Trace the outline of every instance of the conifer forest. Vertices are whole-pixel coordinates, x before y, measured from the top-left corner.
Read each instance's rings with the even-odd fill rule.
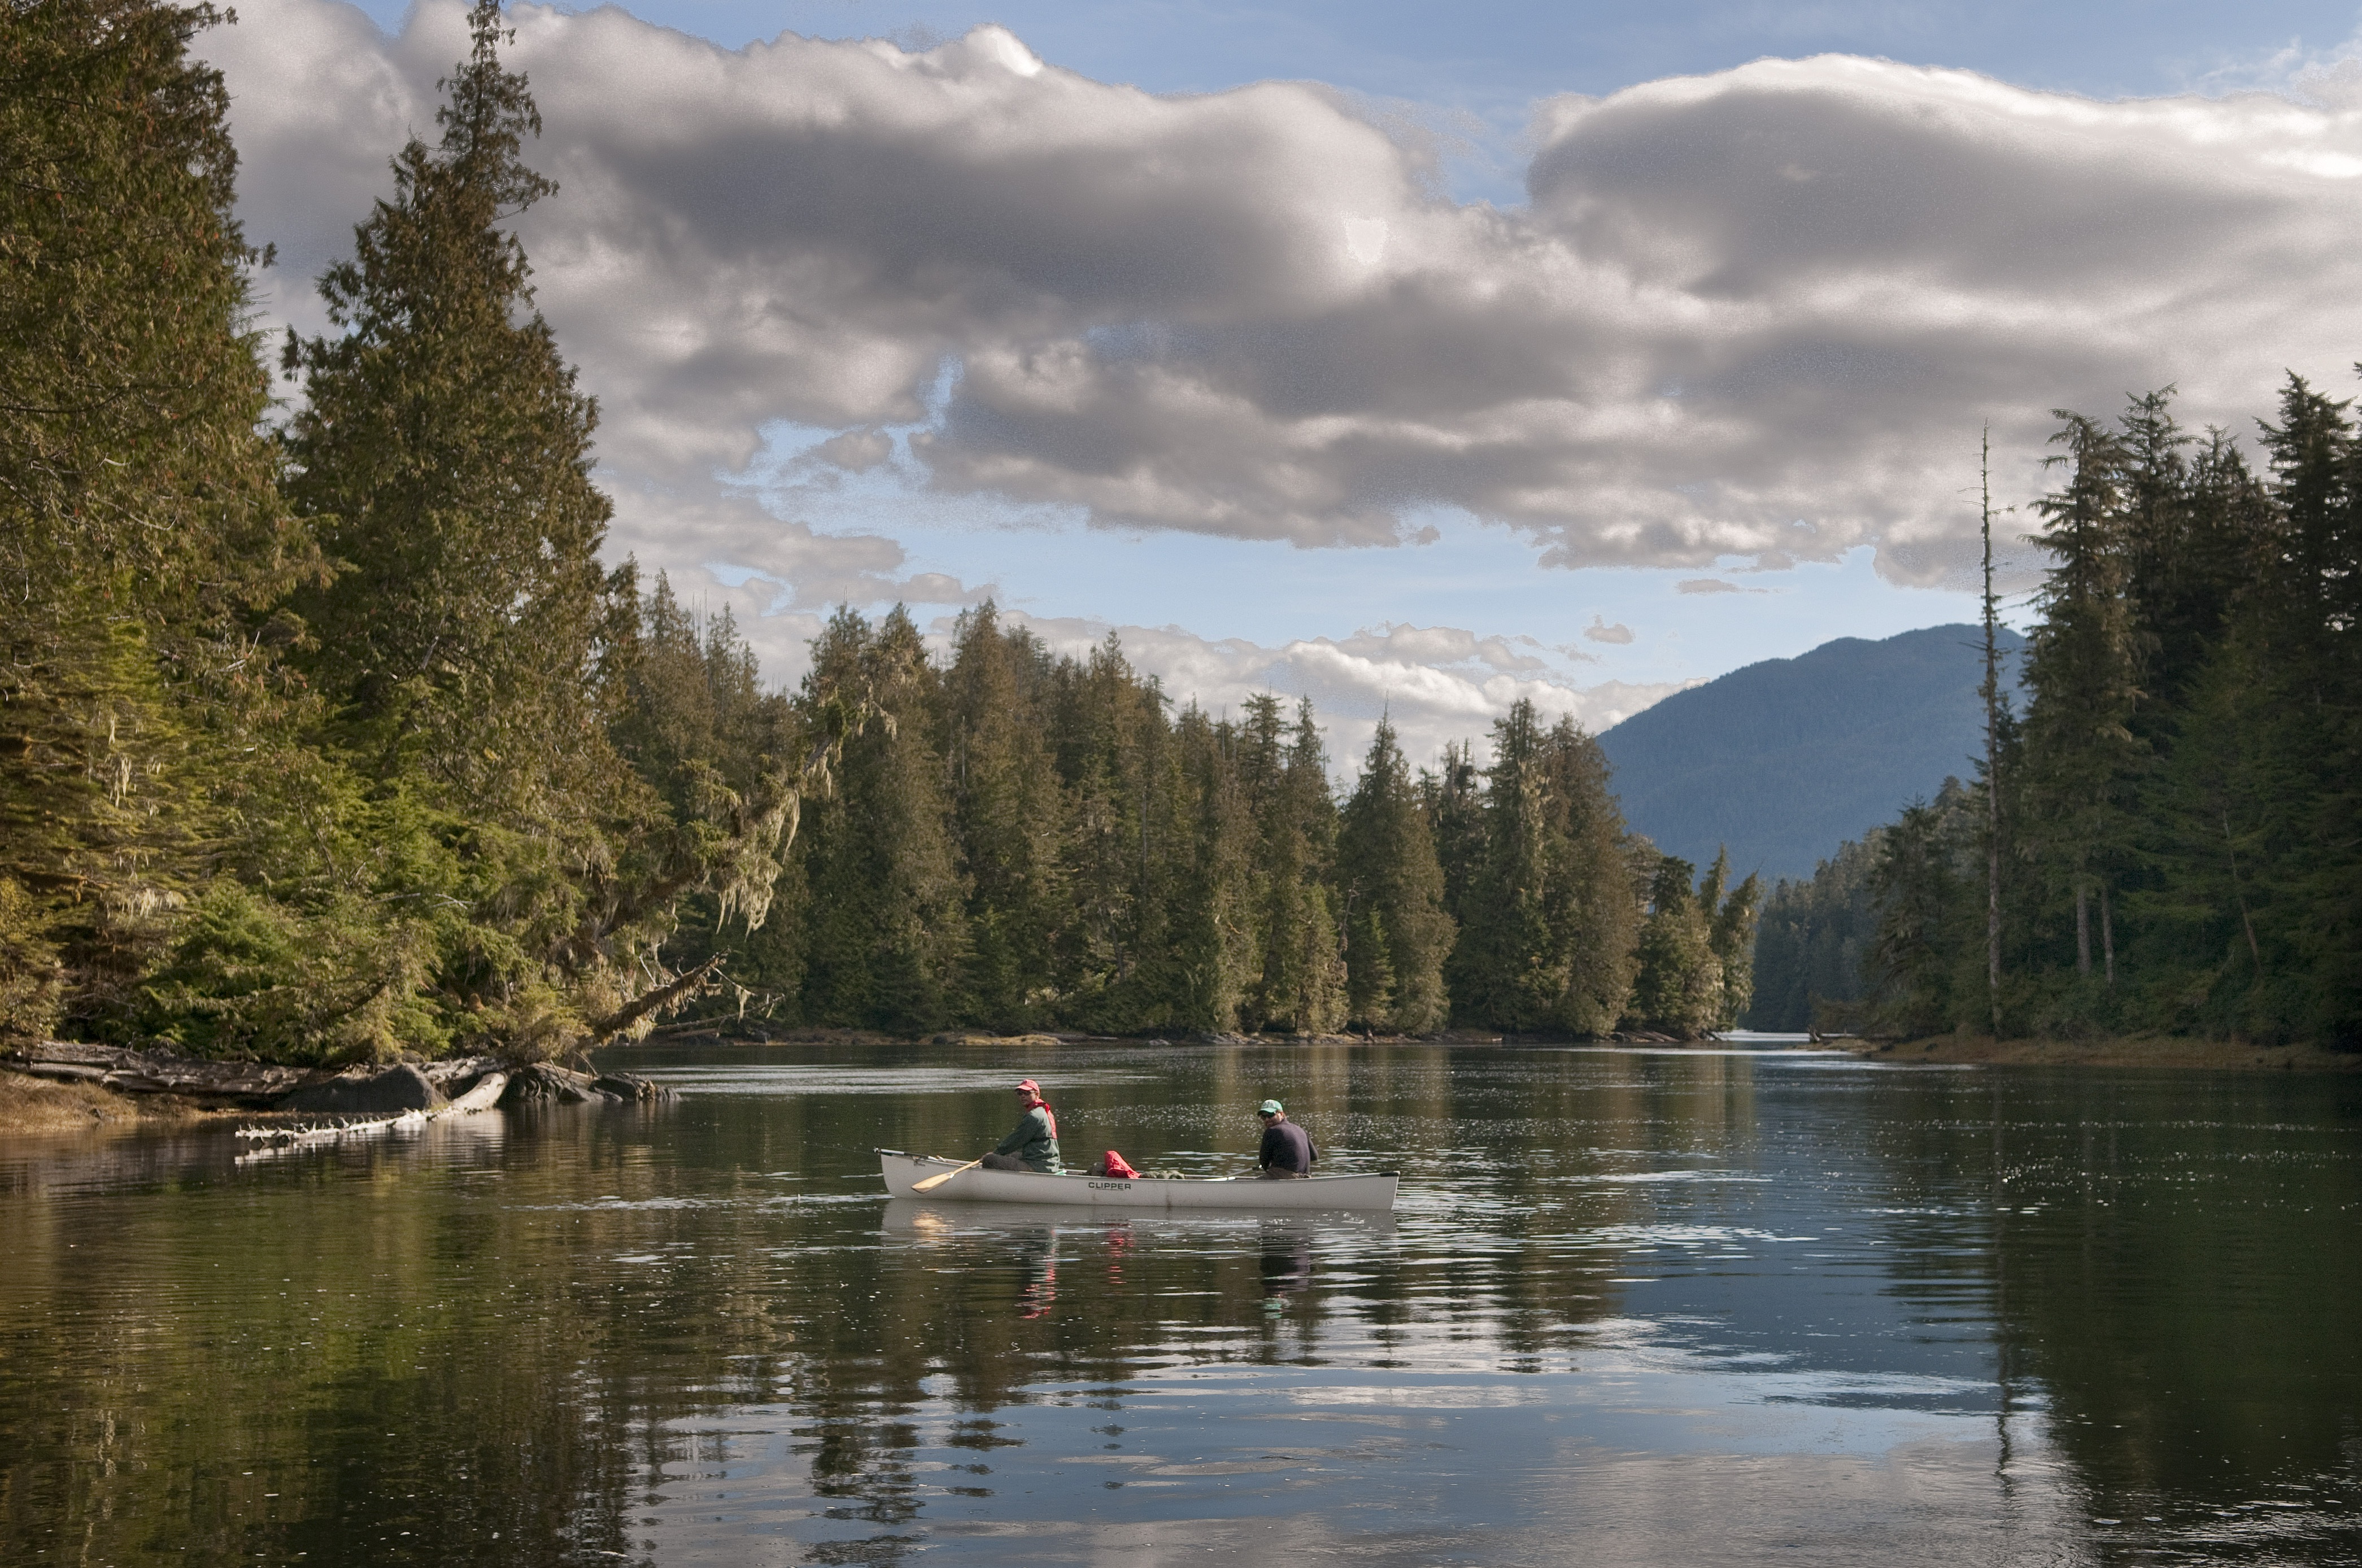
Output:
[[[932,641],[907,613],[834,615],[795,692],[767,690],[741,630],[602,554],[610,505],[591,478],[598,412],[536,309],[513,215],[557,194],[529,164],[539,117],[487,2],[427,140],[412,140],[322,288],[331,332],[265,343],[254,332],[223,83],[189,49],[215,10],[135,0],[9,4],[0,49],[0,1031],[304,1063],[472,1050],[556,1057],[701,1016],[891,1031],[1065,1029],[1108,1035],[1700,1032],[1737,1023],[1757,997],[1757,882],[1661,855],[1623,820],[1599,746],[1573,722],[1516,705],[1488,737],[1422,767],[1382,723],[1365,757],[1332,758],[1310,703],[1267,694],[1226,715],[1175,701],[1109,641],[1080,657],[1055,652],[985,604]],[[2165,1029],[2351,1041],[2362,1036],[2356,629],[2362,453],[2346,404],[2292,379],[2251,470],[2229,433],[2180,430],[2161,392],[2114,424],[2063,413],[2025,713],[2000,712],[1990,774],[1946,791],[1824,868],[1845,887],[1777,890],[1765,932],[1762,1022],[1866,983],[1890,1028]]]
[[[1767,899],[1759,959],[1765,978],[1749,1021],[1764,1027],[1862,1026],[1896,1034],[2082,1035],[2147,1032],[2361,1047],[2362,1041],[2362,445],[2349,405],[2290,375],[2270,416],[2257,421],[2260,473],[2225,430],[2187,431],[2172,415],[2170,389],[2136,397],[2114,423],[2062,409],[2052,444],[2056,488],[2038,503],[2039,542],[2047,563],[2029,634],[2022,714],[1990,680],[1991,743],[1981,765],[1825,862],[1809,883],[1778,884]]]

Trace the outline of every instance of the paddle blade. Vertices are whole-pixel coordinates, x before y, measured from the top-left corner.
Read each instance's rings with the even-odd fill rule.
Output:
[[[913,1183],[911,1190],[914,1193],[923,1193],[931,1191],[948,1181],[954,1177],[981,1163],[980,1161],[973,1161],[944,1173]]]

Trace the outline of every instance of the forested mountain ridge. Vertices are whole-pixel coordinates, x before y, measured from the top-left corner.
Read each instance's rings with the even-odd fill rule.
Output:
[[[1980,631],[1972,626],[1948,624],[1881,640],[1838,639],[1794,658],[1759,662],[1668,697],[1601,734],[1625,817],[1667,852],[1702,862],[1727,846],[1733,867],[1773,881],[1808,877],[1818,861],[1954,775],[1966,774],[1982,746]],[[2001,646],[2014,659],[2025,640],[2003,628]]]
[[[591,478],[597,411],[536,310],[514,214],[557,193],[525,161],[540,121],[492,0],[480,0],[436,126],[394,158],[390,192],[355,228],[353,254],[320,280],[332,332],[283,346],[301,400],[274,424],[261,345],[248,331],[249,249],[233,220],[236,156],[221,79],[188,51],[213,8],[132,0],[0,5],[0,1038],[49,1035],[287,1062],[468,1051],[545,1058],[636,1036],[684,1007],[889,1030],[1070,1027],[1118,1034],[1488,1028],[1595,1035],[1626,1022],[1684,1035],[1729,1022],[1746,1003],[1756,884],[1663,856],[1625,827],[1595,740],[1521,703],[1496,723],[1489,767],[1458,751],[1415,773],[1382,724],[1351,797],[1340,803],[1312,708],[1258,695],[1233,721],[1175,704],[1114,645],[1060,658],[985,606],[963,617],[939,658],[905,612],[833,617],[798,693],[767,692],[734,625],[686,615],[666,582],[600,562],[610,506]]]

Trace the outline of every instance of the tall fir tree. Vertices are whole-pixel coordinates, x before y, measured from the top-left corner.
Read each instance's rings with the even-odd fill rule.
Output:
[[[1544,747],[1544,809],[1549,856],[1548,888],[1544,901],[1554,960],[1562,973],[1562,989],[1551,1011],[1554,1026],[1578,1036],[1603,1036],[1613,1029],[1623,1014],[1635,977],[1642,897],[1633,870],[1637,839],[1628,830],[1611,790],[1611,769],[1604,751],[1571,717],[1562,717],[1546,737]],[[1749,908],[1748,939],[1753,936]]]
[[[1258,826],[1239,767],[1240,737],[1227,726],[1217,725],[1193,706],[1179,717],[1176,738],[1186,785],[1194,805],[1191,865],[1182,885],[1175,943],[1182,969],[1175,1020],[1183,1026],[1219,1035],[1238,1029],[1262,977],[1264,950],[1262,916],[1269,881],[1257,873]]]
[[[939,739],[941,692],[916,627],[899,606],[875,629],[851,609],[839,610],[818,639],[800,699],[807,727],[823,730],[852,705],[874,705],[877,720],[848,735],[833,787],[811,810],[802,837],[811,908],[804,955],[803,1014],[810,1022],[911,1033],[940,1028],[958,1016],[959,986],[967,958],[965,899]]]
[[[1932,1033],[1953,1026],[1960,1013],[1956,983],[1960,948],[1961,878],[1958,869],[1957,813],[1923,800],[1915,802],[1882,831],[1871,884],[1880,917],[1869,960],[1882,1025],[1906,1034]]]
[[[215,7],[132,0],[54,0],[0,7],[0,719],[8,736],[0,772],[0,1033],[139,1033],[140,977],[186,929],[190,906],[219,868],[241,775],[275,767],[301,704],[279,662],[291,630],[269,608],[316,564],[305,534],[279,502],[272,454],[256,429],[270,390],[247,328],[250,250],[233,214],[236,164],[221,75],[190,55],[194,35],[226,19]]]
[[[1342,1026],[1346,1014],[1345,973],[1341,935],[1331,894],[1337,819],[1323,743],[1308,698],[1299,703],[1297,723],[1280,750],[1277,772],[1261,792],[1260,833],[1264,891],[1263,972],[1252,1003],[1257,1024],[1305,1034],[1330,1033]],[[1258,772],[1264,764],[1261,703],[1276,714],[1276,699],[1251,699],[1251,717],[1242,754]]]
[[[952,805],[967,893],[968,955],[959,1010],[972,1020],[1005,1029],[1036,1026],[1053,1016],[1067,898],[1063,883],[1067,802],[1048,752],[1037,645],[1022,630],[1004,630],[990,602],[961,616],[953,634],[953,660],[945,677],[946,747]],[[1109,820],[1094,812],[1089,829],[1103,832]]]
[[[1530,701],[1520,699],[1494,725],[1492,766],[1487,770],[1483,808],[1484,847],[1482,862],[1470,882],[1461,941],[1453,952],[1449,981],[1456,1010],[1471,1021],[1512,1031],[1547,1029],[1567,981],[1553,943],[1546,902],[1551,857],[1545,808],[1546,766],[1543,734]]]
[[[1352,1019],[1379,1032],[1418,1035],[1442,1028],[1450,1014],[1443,970],[1456,932],[1445,909],[1443,873],[1418,792],[1389,718],[1381,717],[1356,787],[1341,815],[1337,883],[1345,915],[1348,1012]]]
[[[524,77],[502,66],[498,0],[480,0],[469,15],[473,52],[445,86],[436,148],[414,137],[392,161],[396,192],[357,228],[355,256],[328,269],[318,286],[336,335],[289,340],[285,367],[303,377],[305,402],[287,429],[288,495],[339,564],[335,582],[299,602],[319,634],[312,665],[355,720],[355,743],[380,755],[385,772],[416,767],[472,800],[570,816],[561,800],[613,784],[599,708],[600,662],[630,603],[628,575],[611,582],[596,558],[612,509],[590,477],[596,411],[533,304],[528,259],[508,223],[557,188],[524,162],[524,142],[541,127]]]
[[[2028,641],[2027,682],[2035,696],[2025,738],[2027,779],[2038,850],[2071,905],[2077,973],[2089,978],[2092,972],[2095,904],[2103,979],[2112,987],[2115,978],[2112,891],[2130,853],[2129,799],[2147,750],[2130,729],[2138,692],[2138,646],[2128,597],[2125,502],[2127,455],[2122,439],[2086,416],[2057,410],[2062,427],[2052,440],[2066,449],[2049,461],[2068,468],[2067,485],[2036,503],[2047,524],[2036,538],[2054,559],[2037,599],[2042,618]]]

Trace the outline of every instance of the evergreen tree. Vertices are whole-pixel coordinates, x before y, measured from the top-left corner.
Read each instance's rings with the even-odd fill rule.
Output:
[[[1882,844],[1883,829],[1874,829],[1861,840],[1848,840],[1829,858],[1819,862],[1809,882],[1776,883],[1762,908],[1755,949],[1751,1004],[1742,1018],[1747,1027],[1764,1031],[1857,1030],[1860,1024],[1857,1004],[1865,997],[1865,966],[1876,931],[1877,913],[1871,892],[1872,870]]]
[[[1181,934],[1187,922],[1183,893],[1196,871],[1198,806],[1156,684],[1135,674],[1113,635],[1082,660],[1054,661],[1045,676],[1054,691],[1053,752],[1071,805],[1064,879],[1066,910],[1060,969],[1064,1014],[1076,1025],[1108,1032],[1186,1026],[1191,1013]]]
[[[246,329],[249,249],[232,214],[236,165],[220,74],[189,57],[192,37],[225,18],[215,8],[135,0],[52,0],[0,6],[0,720],[10,738],[0,773],[0,1033],[138,1033],[138,980],[186,927],[190,905],[214,873],[240,773],[276,766],[296,702],[278,661],[292,629],[267,612],[315,559],[273,489],[274,459],[257,432],[269,385]]]
[[[1720,853],[1694,889],[1689,882],[1694,867],[1676,857],[1659,857],[1650,883],[1649,913],[1637,939],[1637,966],[1628,1004],[1631,1023],[1687,1039],[1735,1025],[1750,1003],[1760,883],[1752,874],[1735,889],[1727,887],[1727,853]]]
[[[1339,814],[1330,776],[1329,761],[1309,698],[1299,698],[1297,729],[1289,746],[1285,784],[1294,835],[1303,846],[1296,918],[1298,938],[1293,948],[1286,994],[1292,1024],[1298,1033],[1330,1034],[1342,1027],[1347,1018],[1346,972],[1342,913],[1335,884]]]
[[[2268,696],[2260,722],[2251,727],[2252,762],[2267,792],[2253,802],[2260,863],[2251,869],[2281,912],[2262,923],[2268,959],[2278,931],[2288,950],[2288,976],[2262,1001],[2278,1027],[2362,1048],[2362,448],[2345,400],[2331,400],[2292,375],[2281,396],[2279,424],[2263,426],[2277,522],[2261,581],[2243,632],[2251,687]]]
[[[436,148],[413,138],[392,162],[396,193],[356,230],[356,256],[329,269],[318,284],[337,335],[288,343],[287,369],[304,374],[306,403],[289,425],[287,493],[340,565],[336,581],[300,602],[320,634],[311,663],[329,690],[349,704],[361,744],[382,754],[386,772],[416,766],[473,800],[565,813],[555,798],[613,786],[598,707],[599,668],[628,577],[611,584],[595,558],[612,508],[590,478],[596,411],[533,305],[526,257],[506,222],[556,189],[523,162],[524,141],[541,128],[524,78],[500,64],[502,33],[497,0],[480,0],[469,15],[473,54],[445,84]]]
[[[1254,861],[1259,847],[1255,820],[1237,767],[1238,736],[1226,726],[1216,725],[1194,706],[1182,713],[1175,735],[1187,787],[1195,803],[1192,862],[1182,888],[1175,925],[1182,975],[1176,1021],[1187,1027],[1216,1034],[1236,1030],[1262,971],[1263,948],[1260,903],[1268,883],[1257,875]]]
[[[1637,970],[1628,1010],[1631,1020],[1641,1028],[1668,1033],[1679,1038],[1695,1038],[1713,1026],[1721,1006],[1724,978],[1712,939],[1713,913],[1689,882],[1694,867],[1677,857],[1662,856],[1651,881],[1649,911],[1639,935]]]
[[[2025,742],[2038,851],[2062,883],[2072,905],[2077,973],[2088,977],[2092,971],[2092,904],[2097,900],[2105,980],[2115,981],[2112,887],[2130,852],[2129,797],[2147,751],[2130,730],[2137,689],[2138,652],[2127,594],[2125,502],[2127,455],[2121,440],[2085,416],[2057,411],[2064,424],[2053,441],[2068,450],[2050,460],[2069,467],[2068,486],[2036,503],[2047,524],[2037,539],[2055,560],[2037,599],[2043,617],[2029,639],[2027,683],[2035,694]]]
[[[1482,776],[1473,761],[1470,743],[1447,743],[1440,770],[1420,772],[1419,798],[1442,873],[1444,910],[1462,934],[1469,924],[1470,894],[1485,857]]]
[[[808,728],[823,729],[851,705],[874,705],[877,720],[847,736],[833,787],[815,806],[803,836],[810,901],[802,1012],[811,1022],[911,1033],[939,1028],[956,1018],[958,986],[967,956],[964,900],[945,775],[936,741],[941,697],[938,676],[907,613],[898,607],[875,630],[850,609],[838,611],[817,641],[800,700]]]
[[[663,796],[677,833],[692,841],[674,846],[674,876],[685,869],[701,873],[742,856],[735,876],[698,874],[685,886],[674,930],[663,946],[671,968],[687,972],[726,959],[732,1011],[756,996],[771,1015],[800,988],[800,927],[803,907],[800,863],[784,851],[794,827],[784,821],[778,836],[739,844],[716,806],[762,802],[790,818],[800,800],[780,784],[809,747],[788,698],[761,685],[758,661],[726,606],[718,616],[703,617],[687,610],[661,573],[641,607],[639,633],[625,669],[626,700],[613,730],[617,746],[639,774]]]
[[[1708,945],[1720,981],[1710,1027],[1718,1030],[1735,1028],[1753,1002],[1753,959],[1761,900],[1760,878],[1752,872],[1736,887],[1728,887],[1727,850],[1720,850],[1699,891],[1699,907],[1709,918]]]
[[[966,1019],[1005,1029],[1033,1026],[1044,1020],[1057,999],[1057,964],[1066,906],[1062,881],[1066,803],[1046,746],[1036,645],[1022,630],[1002,630],[993,604],[962,615],[954,631],[954,659],[946,678],[947,750],[954,819],[968,894],[966,913],[969,947],[959,1011]],[[1087,830],[1104,831],[1112,822],[1094,811]]]
[[[1472,1021],[1510,1031],[1548,1028],[1568,980],[1552,936],[1547,904],[1550,859],[1545,806],[1546,768],[1541,731],[1531,702],[1520,698],[1494,727],[1494,758],[1483,799],[1484,857],[1470,886],[1461,939],[1452,955],[1449,981],[1457,1008]]]
[[[1262,972],[1249,997],[1245,1016],[1252,1027],[1280,1027],[1298,1033],[1330,1033],[1343,1025],[1346,1011],[1342,944],[1329,884],[1335,852],[1336,814],[1323,747],[1308,700],[1300,703],[1294,733],[1283,740],[1276,697],[1251,697],[1239,747],[1242,791],[1256,814],[1260,853],[1256,869],[1261,895]]]
[[[1548,887],[1544,903],[1555,967],[1562,975],[1562,988],[1551,1012],[1554,1026],[1582,1036],[1610,1033],[1624,1014],[1635,978],[1642,894],[1633,872],[1638,839],[1628,832],[1611,791],[1611,770],[1603,749],[1570,718],[1562,717],[1545,738],[1543,807],[1549,852]]]
[[[1346,913],[1348,1013],[1352,1019],[1379,1032],[1425,1035],[1442,1027],[1450,1013],[1443,972],[1455,932],[1444,906],[1444,877],[1418,792],[1388,718],[1381,718],[1359,782],[1341,817],[1337,882]]]
[[[1951,814],[1922,799],[1905,809],[1899,819],[1883,830],[1871,882],[1880,920],[1870,957],[1882,1025],[1906,1034],[1933,1033],[1951,1026],[1959,1011],[1955,984],[1961,894]]]

